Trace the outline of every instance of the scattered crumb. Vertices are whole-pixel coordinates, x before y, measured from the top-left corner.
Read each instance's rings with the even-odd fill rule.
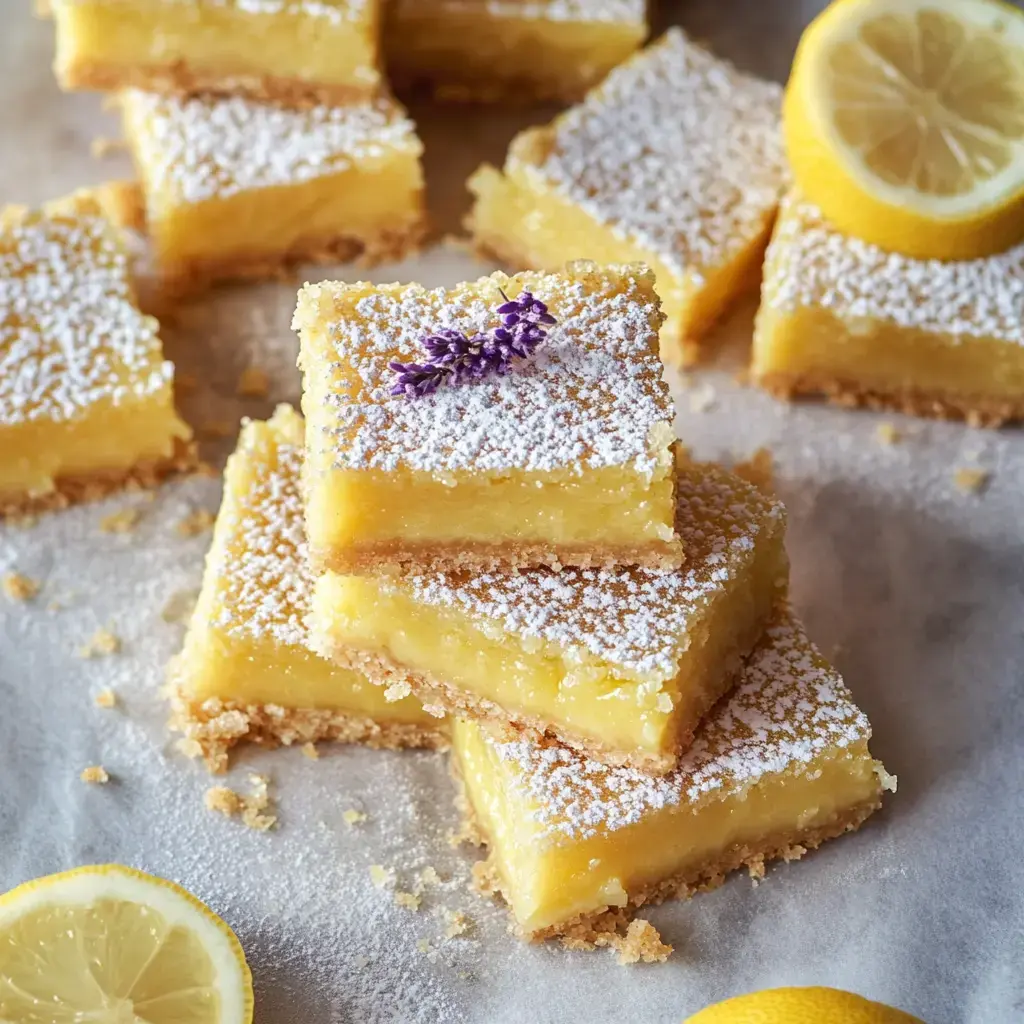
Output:
[[[411,687],[409,683],[404,681],[400,681],[392,684],[384,690],[385,700],[389,702],[395,702],[403,699],[411,694]]]
[[[102,766],[96,765],[84,768],[80,774],[81,781],[91,784],[104,785],[108,783],[110,778],[108,773]]]
[[[394,902],[399,906],[409,910],[418,911],[421,904],[421,896],[414,893],[400,890],[396,890],[394,894]]]
[[[363,812],[356,809],[349,809],[344,812],[342,817],[346,824],[353,827],[366,821],[368,816]]]
[[[100,521],[100,528],[104,533],[119,534],[126,534],[131,532],[141,519],[141,510],[134,508],[127,508],[104,516]]]
[[[269,392],[270,382],[268,374],[258,367],[250,366],[244,370],[239,379],[236,388],[236,393],[241,397],[266,398]]]
[[[714,408],[717,403],[717,395],[715,389],[708,382],[703,382],[692,390],[689,397],[689,404],[691,412],[702,414],[708,412]]]
[[[987,487],[992,474],[987,470],[979,468],[962,467],[955,470],[953,479],[957,489],[964,493],[973,494],[980,494]]]
[[[121,641],[116,635],[104,628],[100,628],[77,652],[79,657],[87,659],[112,655],[121,651]]]
[[[203,756],[203,750],[202,746],[196,739],[189,737],[184,737],[177,740],[174,745],[175,749],[187,757],[195,759]]]
[[[47,603],[47,611],[54,612],[62,610],[63,606],[61,602],[55,599]]]
[[[881,444],[888,446],[896,445],[903,437],[893,423],[887,422],[881,422],[876,428],[876,437]]]
[[[165,622],[175,624],[184,624],[189,619],[200,594],[194,589],[175,591],[165,604],[161,612],[161,617]]]
[[[470,889],[484,896],[492,896],[500,892],[500,886],[496,871],[487,860],[474,862],[471,872]]]
[[[369,965],[370,959],[363,955],[357,955],[353,962],[357,969],[362,969]]]
[[[372,883],[378,888],[387,888],[394,884],[395,876],[394,870],[378,864],[370,866],[369,871]]]
[[[199,382],[197,378],[191,374],[180,372],[176,372],[174,382],[176,390],[180,393],[184,394],[194,392],[198,386]]]
[[[311,760],[319,760],[320,755],[318,750],[313,742],[308,742],[302,745],[301,750],[302,754],[307,758]]]
[[[115,692],[110,688],[105,688],[97,693],[94,699],[94,704],[98,707],[105,709],[111,709],[117,706],[117,697]]]
[[[416,944],[416,947],[419,952],[423,954],[427,954],[431,952],[432,948],[428,939],[419,939]]]
[[[472,921],[461,911],[454,911],[448,908],[443,908],[443,916],[446,924],[445,937],[449,939],[464,935],[472,928]]]
[[[443,706],[435,704],[423,704],[423,710],[431,716],[440,719],[444,719],[446,712]]]
[[[434,867],[429,865],[420,871],[417,877],[417,887],[416,891],[421,892],[428,886],[439,885],[442,881],[440,876]]]
[[[198,433],[203,437],[209,439],[218,439],[231,437],[237,432],[237,424],[226,420],[207,420],[198,425]]]
[[[177,524],[176,529],[178,535],[187,538],[195,537],[210,530],[214,526],[215,518],[208,510],[201,509],[192,513]]]
[[[4,592],[9,599],[21,602],[26,602],[35,598],[41,589],[41,584],[17,572],[9,572],[3,576],[2,585]]]
[[[775,472],[774,461],[771,453],[767,448],[761,447],[754,452],[749,458],[736,463],[732,468],[735,473],[767,495],[772,496],[775,492]]]
[[[103,137],[98,137],[91,140],[90,145],[90,153],[93,159],[103,159],[107,157],[126,150],[127,146],[126,142],[121,139],[115,139]]]
[[[268,831],[277,825],[277,817],[272,813],[263,813],[271,809],[272,802],[269,793],[269,778],[254,774],[249,777],[254,790],[248,795],[240,794],[230,788],[222,786],[211,787],[204,795],[204,803],[207,809],[222,814],[227,817],[240,816],[243,824],[256,831]]]
[[[639,918],[630,922],[625,936],[616,936],[617,941],[608,943],[618,951],[618,962],[623,965],[636,963],[641,961],[645,963],[665,962],[673,951],[673,947],[662,942],[659,932],[648,920]]]

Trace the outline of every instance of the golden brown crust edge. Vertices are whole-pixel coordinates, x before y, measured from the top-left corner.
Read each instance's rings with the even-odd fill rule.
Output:
[[[1024,395],[1017,399],[999,399],[982,396],[952,396],[906,388],[885,392],[863,387],[859,383],[821,374],[766,373],[753,376],[753,382],[779,399],[790,401],[803,397],[819,397],[839,406],[850,408],[860,407],[926,417],[967,422],[970,426],[997,428],[1005,424],[1024,420]]]
[[[230,751],[235,745],[245,742],[269,748],[327,741],[360,744],[377,749],[420,749],[447,750],[450,744],[447,724],[440,720],[436,726],[399,722],[379,722],[364,715],[335,710],[287,708],[271,704],[258,705],[214,698],[198,701],[190,697],[180,685],[172,682],[169,689],[172,710],[170,728],[184,735],[178,746],[186,755],[201,758],[210,773],[223,773],[228,768]]]
[[[299,108],[322,104],[340,106],[370,99],[380,93],[382,85],[379,79],[360,86],[327,84],[260,74],[223,74],[192,67],[182,61],[164,64],[121,66],[79,60],[56,70],[60,86],[65,91],[83,90],[110,93],[130,88],[167,95],[213,94],[223,96],[242,95],[255,100]]]
[[[117,492],[153,489],[170,477],[195,472],[201,465],[194,442],[175,439],[173,453],[170,457],[142,461],[128,468],[73,476],[60,476],[55,480],[55,490],[39,495],[0,495],[0,520],[15,519],[95,501]]]
[[[346,552],[316,549],[311,553],[311,561],[318,571],[331,571],[348,575],[368,575],[398,568],[402,573],[464,570],[478,572],[545,567],[613,568],[619,566],[636,566],[658,569],[676,569],[684,562],[685,554],[678,539],[671,541],[654,541],[642,546],[593,545],[586,547],[555,547],[547,543],[507,545],[472,542],[439,543],[411,546],[400,541],[368,545]]]
[[[374,684],[387,687],[397,684],[406,684],[414,695],[427,707],[441,707],[446,713],[459,717],[492,722],[509,735],[539,743],[550,743],[553,739],[593,759],[616,766],[628,766],[653,776],[660,776],[672,771],[678,762],[679,754],[676,750],[657,755],[609,749],[596,744],[591,740],[556,730],[547,722],[535,716],[523,715],[512,716],[507,711],[491,701],[472,695],[430,675],[412,671],[384,656],[332,644],[325,637],[317,637],[316,642],[318,653],[339,665],[362,673]]]

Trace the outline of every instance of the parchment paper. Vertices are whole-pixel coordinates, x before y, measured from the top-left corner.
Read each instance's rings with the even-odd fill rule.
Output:
[[[24,605],[0,599],[0,888],[81,863],[116,860],[178,880],[218,910],[239,933],[254,970],[260,1022],[672,1022],[726,995],[778,984],[825,984],[848,988],[914,1012],[932,1024],[1000,1024],[1024,1020],[1024,828],[1020,811],[1024,761],[1024,555],[1021,548],[1024,436],[810,406],[791,409],[733,382],[752,328],[750,302],[721,329],[721,368],[672,378],[679,397],[678,434],[702,456],[733,459],[768,445],[778,462],[781,492],[789,507],[794,596],[816,640],[836,661],[875,727],[874,752],[899,779],[899,791],[860,833],[832,842],[802,862],[774,868],[759,886],[737,876],[716,893],[654,909],[649,915],[677,951],[666,965],[620,969],[608,953],[568,953],[556,946],[522,947],[505,933],[505,911],[466,890],[470,861],[445,842],[456,821],[443,757],[324,747],[317,763],[294,751],[244,753],[226,783],[245,791],[251,770],[271,775],[282,827],[269,835],[254,833],[203,808],[211,777],[173,752],[158,687],[183,630],[162,616],[168,602],[198,587],[207,537],[181,538],[175,525],[195,509],[217,510],[219,481],[193,478],[164,487],[152,502],[133,495],[43,518],[35,527],[0,529],[0,573],[15,569],[43,583],[39,597]],[[28,0],[0,0],[0,200],[33,203],[130,171],[124,157],[91,159],[90,139],[118,133],[94,95],[60,95],[51,77],[52,27],[30,17]],[[277,400],[298,400],[294,339],[288,327],[295,285],[225,289],[180,311],[163,329],[168,355],[201,383],[183,402],[191,423],[267,415]],[[781,78],[813,4],[691,0],[662,10],[745,68]],[[467,203],[461,182],[482,157],[499,160],[513,131],[548,114],[414,110],[423,128],[434,210],[454,228]],[[491,270],[452,246],[374,273],[373,279],[450,283]],[[402,909],[369,882],[372,863],[394,867],[404,888],[429,864],[446,880],[427,890],[420,912]],[[239,400],[233,388],[250,363],[272,372],[274,391],[267,401]],[[991,470],[991,484],[981,496],[965,496],[953,486],[954,470],[966,466]],[[138,529],[124,536],[100,532],[100,518],[128,505],[143,511]],[[119,654],[84,660],[77,652],[101,626],[124,641]],[[475,923],[470,937],[444,941],[440,908],[462,909]],[[105,788],[79,782],[80,770],[101,763],[113,778]],[[904,433],[901,443],[887,448],[875,435],[883,419]],[[93,696],[108,685],[119,694],[117,710],[95,708]],[[311,279],[358,274],[350,268],[315,268]],[[225,439],[203,452],[219,464],[232,442]],[[369,815],[357,828],[342,819],[350,807]]]

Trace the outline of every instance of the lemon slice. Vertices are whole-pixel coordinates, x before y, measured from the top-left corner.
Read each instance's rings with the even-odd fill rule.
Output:
[[[1024,13],[997,0],[837,0],[810,25],[800,41],[785,97],[783,121],[788,154],[798,188],[841,232],[915,258],[968,259],[1003,251],[1024,239]]]
[[[30,881],[0,897],[0,1021],[9,1024],[245,1024],[252,1021],[253,1001],[251,977],[240,943],[228,925],[192,895],[177,885],[116,864],[87,867]]]
[[[708,1007],[687,1019],[683,1024],[923,1024],[919,1019],[896,1009],[841,990],[824,987],[791,987],[765,990],[729,999]]]

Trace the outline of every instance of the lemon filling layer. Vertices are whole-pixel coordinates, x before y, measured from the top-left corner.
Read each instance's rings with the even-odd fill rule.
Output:
[[[656,779],[634,769],[609,767],[563,747],[537,747],[526,740],[502,741],[488,732],[488,726],[463,720],[454,723],[453,744],[470,803],[485,834],[518,925],[528,934],[559,926],[576,916],[630,903],[676,883],[686,887],[765,854],[778,855],[804,840],[815,843],[856,825],[877,806],[882,784],[893,784],[868,751],[869,725],[842,684],[789,613],[782,610],[746,665],[738,686],[705,720],[694,744],[671,775]]]
[[[291,11],[283,3],[275,14],[242,9],[246,5],[196,4],[148,0],[97,2],[93,0],[53,0],[57,34],[56,73],[74,87],[77,75],[97,69],[113,76],[140,68],[144,71],[170,69],[182,63],[188,70],[228,80],[235,76],[263,79],[294,80],[346,88],[368,94],[380,79],[376,67],[375,4],[336,4],[332,17],[312,16],[299,4]],[[356,17],[354,7],[361,6],[364,12]]]
[[[676,526],[688,555],[680,570],[618,569],[468,573],[442,572],[395,577],[324,574],[315,583],[311,620],[315,645],[346,663],[356,664],[363,654],[459,692],[465,713],[487,713],[486,701],[499,706],[510,718],[543,723],[561,738],[629,758],[644,754],[670,766],[679,744],[688,741],[700,717],[722,692],[761,632],[787,574],[783,509],[740,479],[714,467],[688,466],[679,469]]]

